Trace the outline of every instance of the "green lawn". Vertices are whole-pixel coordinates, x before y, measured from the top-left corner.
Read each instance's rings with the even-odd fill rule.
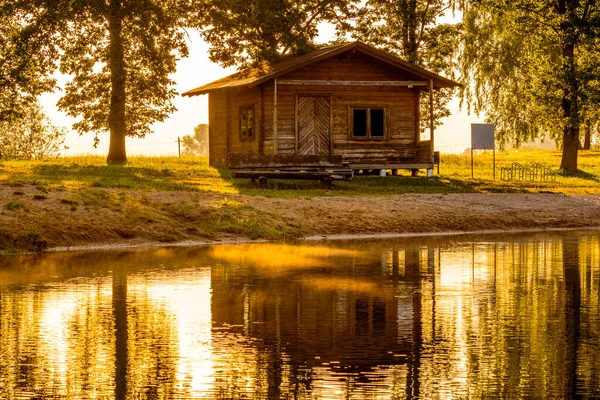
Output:
[[[497,180],[492,180],[492,153],[475,154],[475,179],[471,178],[470,156],[442,154],[440,175],[429,178],[424,177],[412,178],[407,170],[402,176],[390,176],[383,178],[376,176],[357,176],[350,182],[335,182],[333,190],[328,190],[317,181],[296,181],[270,180],[266,188],[257,187],[248,180],[232,179],[229,170],[219,170],[209,167],[206,157],[131,157],[126,166],[106,166],[104,156],[77,156],[38,161],[0,161],[0,183],[17,187],[22,184],[33,184],[44,190],[51,189],[75,192],[96,187],[142,190],[171,190],[256,195],[275,197],[356,196],[375,196],[405,193],[497,192],[552,192],[578,194],[600,193],[600,152],[581,152],[579,159],[580,173],[571,176],[559,175],[554,183],[541,183],[506,181],[500,181],[500,168],[516,162],[526,165],[539,162],[557,170],[560,160],[560,152],[538,151],[509,151],[497,153]]]

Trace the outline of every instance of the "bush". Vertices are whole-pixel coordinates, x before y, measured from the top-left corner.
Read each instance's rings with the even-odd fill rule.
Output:
[[[182,138],[183,148],[182,154],[190,156],[192,155],[199,156],[208,155],[208,124],[200,124],[194,128],[194,135],[187,135]]]
[[[5,208],[10,211],[15,211],[19,209],[25,208],[25,206],[22,202],[16,201],[10,201],[4,205]]]
[[[25,113],[21,118],[4,121],[0,121],[0,158],[7,159],[40,159],[59,155],[60,150],[62,149],[66,134],[64,129],[53,126],[47,117],[43,112],[39,104],[35,103],[28,107]]]

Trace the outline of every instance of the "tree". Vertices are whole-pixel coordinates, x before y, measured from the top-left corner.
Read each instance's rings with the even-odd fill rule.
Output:
[[[125,136],[142,137],[149,133],[151,124],[165,119],[175,108],[170,101],[176,94],[169,75],[174,72],[178,56],[187,56],[187,48],[183,28],[188,22],[194,1],[166,0],[7,0],[0,4],[0,14],[6,18],[13,17],[20,24],[18,38],[24,37],[25,32],[44,33],[43,52],[54,52],[58,57],[53,66],[72,78],[65,88],[65,94],[58,103],[59,109],[80,120],[73,126],[79,133],[96,132],[96,141],[100,132],[110,132],[110,143],[107,161],[111,163],[126,163]]]
[[[182,138],[184,148],[183,153],[185,155],[190,155],[201,156],[208,155],[209,149],[208,145],[209,143],[208,124],[198,124],[194,129],[194,135],[187,135]]]
[[[52,90],[56,81],[49,76],[56,53],[43,44],[47,39],[47,32],[33,29],[26,29],[25,16],[16,12],[12,13],[4,12],[7,6],[4,1],[0,1],[0,121],[8,121],[15,118],[23,117],[28,108],[35,104],[37,96],[45,91]]]
[[[0,121],[0,158],[7,159],[38,159],[57,156],[62,148],[66,137],[66,133],[64,129],[52,125],[47,117],[42,111],[41,106],[37,103],[33,103],[28,105],[22,117],[13,119],[9,121]]]
[[[217,62],[226,67],[236,65],[243,67],[254,66],[263,61],[273,61],[286,54],[298,54],[307,52],[315,47],[314,40],[318,32],[317,27],[320,22],[338,22],[346,25],[345,17],[351,14],[355,0],[249,0],[245,1],[235,0],[205,0],[198,8],[198,23],[201,28],[201,35],[211,46],[209,53],[211,61]]]
[[[516,144],[546,135],[550,136],[563,146],[561,168],[568,172],[576,172],[581,127],[584,109],[596,109],[600,98],[597,94],[600,51],[597,44],[600,33],[600,10],[595,0],[480,0],[471,2],[465,6],[463,24],[464,32],[460,62],[464,81],[463,94],[469,104],[477,111],[484,111],[491,122],[495,122],[501,141],[511,140]]]
[[[449,76],[454,76],[452,59],[458,44],[458,30],[456,25],[439,23],[439,18],[453,9],[453,0],[368,0],[358,12],[356,26],[348,27],[353,37],[373,46],[382,48],[412,63],[438,73],[443,73]],[[434,95],[434,126],[439,126],[442,118],[451,115],[447,105],[452,96],[452,89],[443,89]],[[425,130],[429,125],[429,98],[421,101],[421,127]]]

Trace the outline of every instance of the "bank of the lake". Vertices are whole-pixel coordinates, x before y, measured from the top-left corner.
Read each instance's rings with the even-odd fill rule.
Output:
[[[231,179],[229,172],[209,168],[205,158],[133,158],[126,167],[106,166],[101,157],[75,157],[33,162],[12,161],[0,164],[0,248],[4,250],[38,250],[43,248],[100,245],[141,246],[155,243],[202,242],[246,239],[257,240],[292,241],[311,236],[395,233],[423,233],[473,231],[596,227],[600,225],[600,153],[590,152],[580,160],[587,173],[568,177],[559,175],[555,183],[493,182],[490,172],[480,165],[481,179],[470,179],[470,165],[465,157],[447,156],[440,176],[425,178],[364,176],[338,183],[330,191],[315,182],[273,181],[265,188],[258,188],[247,181]],[[540,153],[533,160],[557,158],[557,153]],[[522,155],[507,152],[503,159],[521,161]]]

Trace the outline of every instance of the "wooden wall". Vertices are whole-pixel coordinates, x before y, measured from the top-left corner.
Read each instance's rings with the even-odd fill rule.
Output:
[[[227,153],[247,153],[260,154],[262,134],[261,123],[260,88],[238,90],[218,91],[209,94],[209,161],[211,166],[220,167],[227,165]],[[254,105],[255,115],[254,127],[255,131],[254,140],[240,140],[240,107]]]
[[[295,115],[296,95],[322,95],[331,97],[333,124],[333,154],[342,156],[347,160],[354,164],[405,163],[413,164],[418,162],[418,103],[419,90],[406,87],[381,86],[377,87],[359,86],[314,86],[286,85],[279,84],[277,89],[278,93],[278,128],[276,144],[278,154],[294,154],[296,147]],[[374,80],[421,80],[416,77],[382,62],[359,53],[343,55],[308,66],[281,77],[280,79],[327,80],[353,80],[357,81]],[[350,138],[349,123],[349,106],[386,107],[387,140],[359,140]],[[270,139],[273,131],[273,84],[269,83],[264,89],[265,137]]]
[[[419,89],[397,86],[323,86],[277,85],[277,134],[275,138],[273,126],[274,98],[274,82],[270,81],[258,88],[212,92],[209,97],[210,143],[210,165],[219,166],[226,165],[226,153],[283,154],[294,154],[296,150],[296,95],[318,95],[331,97],[333,126],[333,154],[342,156],[353,164],[416,164],[423,160],[419,147],[419,136],[418,129]],[[388,81],[423,80],[418,77],[358,52],[351,52],[304,67],[279,79],[311,80]],[[359,140],[350,138],[349,123],[349,106],[385,107],[387,135],[385,140]],[[239,106],[255,105],[255,139],[251,141],[240,141]]]
[[[281,77],[281,79],[303,79],[326,80],[356,80],[363,81],[367,80],[380,81],[388,81],[395,80],[399,81],[412,80],[424,80],[412,74],[377,59],[358,52],[349,52],[307,66],[292,72]]]
[[[226,99],[227,95],[223,92],[215,92],[209,94],[209,163],[213,166],[222,166],[226,165],[227,145],[227,119],[229,118],[227,114]]]

